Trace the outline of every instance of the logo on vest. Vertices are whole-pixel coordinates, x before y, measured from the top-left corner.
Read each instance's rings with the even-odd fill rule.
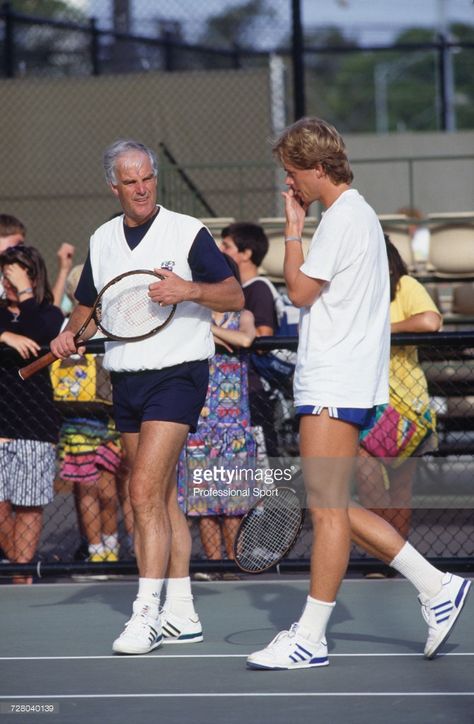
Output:
[[[172,272],[175,265],[175,261],[171,260],[167,261],[163,261],[160,266],[162,269],[166,269]]]

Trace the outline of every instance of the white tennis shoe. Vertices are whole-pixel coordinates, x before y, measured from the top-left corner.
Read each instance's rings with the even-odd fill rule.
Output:
[[[163,638],[163,644],[197,643],[203,641],[203,633],[201,623],[196,613],[193,617],[181,617],[164,609],[161,613],[163,622],[162,626]]]
[[[136,600],[133,605],[133,613],[129,621],[125,624],[125,628],[121,635],[113,642],[112,648],[114,652],[125,654],[143,654],[148,653],[161,645],[163,640],[161,622],[159,614],[154,612],[151,607]]]
[[[441,646],[447,639],[453,628],[461,612],[465,602],[471,585],[471,581],[449,573],[445,573],[442,580],[442,587],[439,593],[433,598],[428,598],[420,594],[418,598],[420,602],[423,616],[428,625],[428,636],[424,651],[425,658],[431,659],[435,657]]]
[[[298,623],[294,623],[288,631],[281,631],[270,643],[267,647],[250,655],[247,659],[247,667],[251,669],[274,670],[301,669],[325,666],[329,665],[327,645],[325,638],[317,644],[298,634]]]

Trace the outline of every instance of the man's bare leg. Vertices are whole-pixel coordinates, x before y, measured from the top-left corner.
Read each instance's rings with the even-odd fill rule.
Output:
[[[247,660],[248,667],[257,669],[304,668],[328,665],[325,631],[335,603],[336,596],[347,567],[349,557],[351,532],[348,512],[349,494],[349,485],[358,445],[358,428],[346,422],[330,418],[326,409],[318,416],[303,416],[300,425],[300,446],[307,501],[314,527],[311,561],[310,593],[300,619],[286,632],[282,632],[264,649],[251,654]]]
[[[136,533],[136,550],[140,576],[148,578],[164,578],[169,562],[171,547],[171,524],[168,506],[168,493],[180,452],[184,444],[188,431],[188,426],[177,423],[157,421],[147,421],[142,423],[129,483],[130,499],[134,516],[134,529]]]
[[[334,602],[341,582],[346,571],[350,552],[350,525],[348,513],[349,485],[358,443],[358,429],[354,426],[342,421],[330,418],[326,409],[318,416],[302,416],[300,428],[300,445],[307,496],[307,501],[314,527],[311,563],[310,596],[322,601]]]
[[[135,548],[139,572],[139,584],[137,598],[133,607],[133,615],[120,637],[114,641],[113,648],[117,653],[137,654],[146,653],[162,643],[161,621],[159,615],[160,595],[166,573],[169,567],[172,550],[172,517],[169,510],[170,491],[175,479],[177,461],[188,432],[188,426],[173,422],[147,421],[142,423],[139,435],[126,433],[123,436],[128,461],[132,463],[129,486],[131,504],[134,516]],[[180,552],[182,560],[189,559],[189,546],[185,545],[185,550]],[[178,569],[184,563],[177,563]]]
[[[191,533],[185,516],[178,503],[176,473],[172,473],[168,487],[167,504],[171,527],[171,545],[169,562],[166,580],[166,597],[163,607],[163,627],[164,643],[195,643],[203,640],[202,626],[195,610],[189,571],[192,543]]]

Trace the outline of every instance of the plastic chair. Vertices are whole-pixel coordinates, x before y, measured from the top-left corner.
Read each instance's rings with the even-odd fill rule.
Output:
[[[407,228],[385,225],[383,227],[384,233],[388,235],[391,241],[395,246],[399,252],[409,271],[413,271],[415,268],[415,259],[410,235]]]
[[[454,285],[452,299],[452,312],[455,314],[474,316],[474,283],[463,283]]]
[[[459,223],[455,224],[436,225],[432,228],[428,263],[430,269],[434,275],[442,278],[451,279],[470,277],[474,277],[474,224]]]

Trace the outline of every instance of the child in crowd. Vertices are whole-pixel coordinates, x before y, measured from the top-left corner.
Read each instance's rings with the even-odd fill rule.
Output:
[[[61,462],[60,477],[64,480],[73,483],[80,530],[87,540],[88,554],[90,562],[113,562],[119,560],[117,476],[121,468],[122,456],[120,438],[111,416],[111,394],[108,374],[102,368],[99,357],[93,354],[77,355],[54,363],[51,372],[56,400],[62,404],[64,417],[61,433],[59,449]],[[74,267],[67,278],[65,291],[71,302],[75,303],[74,294],[82,269],[82,264]]]

